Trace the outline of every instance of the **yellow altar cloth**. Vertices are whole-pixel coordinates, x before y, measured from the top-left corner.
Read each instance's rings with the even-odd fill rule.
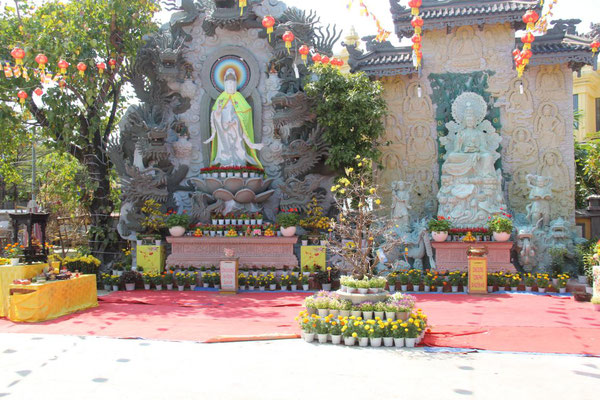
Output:
[[[16,322],[39,322],[57,318],[74,312],[98,306],[96,282],[96,275],[83,275],[79,277],[66,280],[50,281],[45,283],[26,285],[9,285],[13,293],[10,297],[9,320]],[[17,291],[30,292],[28,293],[18,293]]]
[[[48,264],[31,264],[29,265],[5,266],[0,266],[0,317],[4,317],[8,316],[9,304],[9,287],[15,279],[29,279],[41,273],[45,267],[48,267]]]

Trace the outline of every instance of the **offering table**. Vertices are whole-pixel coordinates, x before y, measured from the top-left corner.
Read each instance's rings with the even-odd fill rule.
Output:
[[[442,271],[446,270],[451,271],[456,270],[466,272],[468,269],[468,261],[467,250],[470,246],[487,247],[488,251],[487,258],[487,264],[488,272],[496,272],[503,271],[513,273],[517,271],[511,261],[510,253],[514,243],[510,242],[432,242],[435,252],[435,258],[437,270]]]

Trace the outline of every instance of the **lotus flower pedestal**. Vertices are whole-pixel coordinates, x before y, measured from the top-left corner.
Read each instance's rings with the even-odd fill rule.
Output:
[[[220,211],[224,214],[240,211],[255,212],[262,210],[262,204],[266,201],[273,195],[275,191],[269,188],[274,179],[264,179],[261,177],[248,178],[238,177],[216,178],[212,177],[207,177],[204,179],[190,179],[198,190],[211,196],[214,201],[219,201],[223,204]]]

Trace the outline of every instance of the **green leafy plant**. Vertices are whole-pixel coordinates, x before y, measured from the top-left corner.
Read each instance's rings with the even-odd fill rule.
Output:
[[[190,223],[190,216],[184,213],[182,214],[172,213],[168,213],[166,218],[165,221],[167,227],[170,228],[177,226],[181,226],[187,229]]]
[[[503,233],[511,233],[513,229],[513,222],[510,214],[502,213],[503,214],[498,214],[489,220],[487,226],[490,232]]]
[[[276,219],[278,224],[282,226],[280,227],[286,228],[290,227],[295,226],[298,224],[299,220],[299,216],[297,213],[289,212],[282,212],[277,215]]]
[[[452,227],[452,225],[448,217],[439,216],[437,217],[432,219],[428,221],[428,230],[431,232],[448,232]]]

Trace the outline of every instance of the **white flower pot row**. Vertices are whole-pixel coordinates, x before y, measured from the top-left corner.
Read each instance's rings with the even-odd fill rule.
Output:
[[[493,237],[494,241],[501,242],[505,242],[509,240],[511,235],[510,233],[502,232],[493,232]],[[435,242],[443,242],[447,240],[448,236],[448,232],[434,232],[436,231],[432,232],[432,237]]]
[[[360,337],[356,338],[351,336],[347,337],[342,337],[342,335],[319,334],[302,332],[302,338],[307,342],[313,342],[317,339],[318,343],[323,344],[330,342],[335,345],[341,345],[342,343],[347,346],[354,346],[357,344],[361,347],[368,347],[369,345],[372,347],[393,347],[400,348],[404,347],[411,348],[415,347],[421,341],[421,337],[415,338],[403,338],[381,337],[376,338]]]
[[[387,320],[389,319],[401,321],[407,320],[410,312],[395,312],[391,311],[381,312],[350,310],[324,309],[316,309],[317,313],[320,317],[324,318],[331,314],[335,319],[339,316],[346,317],[352,316],[357,318],[361,317],[365,320],[379,318],[382,320]]]
[[[369,294],[376,294],[384,291],[384,288],[356,288],[344,286],[340,286],[340,291],[343,292],[350,293]]]
[[[233,225],[237,226],[246,225],[262,225],[263,223],[263,219],[211,219],[212,225],[220,225],[218,226],[227,225]]]
[[[211,177],[216,178],[239,177],[248,178],[255,178],[260,176],[260,174],[259,173],[251,172],[214,172],[210,173]]]

